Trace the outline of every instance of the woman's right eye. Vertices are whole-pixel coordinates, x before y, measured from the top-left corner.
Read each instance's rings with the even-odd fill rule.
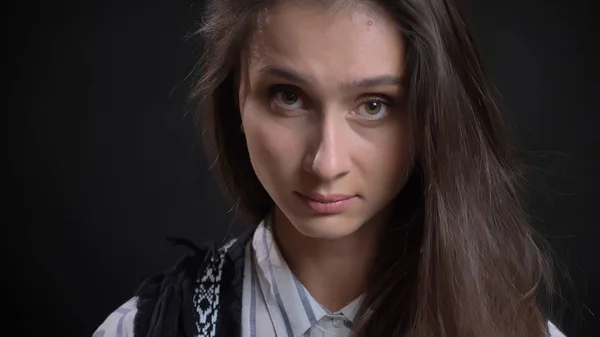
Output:
[[[290,88],[279,86],[275,86],[269,90],[269,96],[272,104],[281,109],[288,110],[294,110],[305,109],[303,100],[295,91]]]

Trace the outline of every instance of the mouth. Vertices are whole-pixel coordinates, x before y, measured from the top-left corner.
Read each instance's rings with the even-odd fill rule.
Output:
[[[321,194],[315,193],[307,194],[303,194],[299,192],[294,192],[295,195],[299,197],[308,208],[318,214],[338,214],[348,209],[353,203],[357,201],[358,197],[357,195],[336,194]]]

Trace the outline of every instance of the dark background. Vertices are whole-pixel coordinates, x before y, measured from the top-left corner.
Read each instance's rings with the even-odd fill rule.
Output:
[[[183,251],[169,247],[164,240],[165,235],[185,236],[199,243],[222,237],[233,219],[208,171],[192,113],[186,114],[185,98],[191,81],[185,79],[192,70],[200,52],[196,44],[184,39],[198,18],[198,6],[189,1],[117,0],[70,1],[61,0],[25,2],[4,12],[4,71],[10,76],[2,123],[7,173],[2,189],[4,200],[0,214],[3,244],[3,289],[9,325],[18,329],[8,335],[36,336],[40,335],[89,336],[110,312],[129,298],[141,280],[170,266]],[[535,226],[544,234],[573,280],[570,284],[562,277],[564,315],[553,319],[561,324],[568,336],[600,336],[596,315],[600,309],[599,223],[597,219],[600,161],[600,88],[595,15],[599,13],[592,1],[547,2],[539,0],[470,0],[472,24],[493,81],[502,97],[501,103],[511,121],[522,153],[529,168],[529,208]]]

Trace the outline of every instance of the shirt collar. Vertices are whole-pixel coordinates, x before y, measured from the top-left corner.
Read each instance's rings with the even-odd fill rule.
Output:
[[[342,315],[352,323],[360,306],[362,296],[354,300],[338,312],[333,313],[323,307],[313,298],[305,287],[294,276],[280,252],[269,225],[269,216],[255,230],[252,240],[252,250],[256,264],[255,271],[270,315],[278,335],[287,335],[297,337],[301,336],[321,319],[328,315],[335,316]]]

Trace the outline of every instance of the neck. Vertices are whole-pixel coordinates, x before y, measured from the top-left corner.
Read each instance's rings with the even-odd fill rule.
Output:
[[[366,223],[355,232],[342,238],[330,239],[324,239],[305,236],[296,229],[282,212],[277,208],[274,215],[273,224],[276,240],[283,256],[291,270],[298,279],[307,289],[315,300],[331,311],[338,311],[358,297],[365,291],[370,272],[377,254],[385,216],[379,216]]]

